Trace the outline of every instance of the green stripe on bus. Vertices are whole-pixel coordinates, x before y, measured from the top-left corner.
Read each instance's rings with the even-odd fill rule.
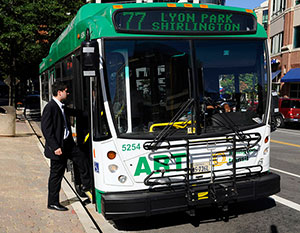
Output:
[[[102,194],[106,193],[105,192],[95,189],[96,199],[97,212],[100,213],[102,213],[102,206],[101,204]]]

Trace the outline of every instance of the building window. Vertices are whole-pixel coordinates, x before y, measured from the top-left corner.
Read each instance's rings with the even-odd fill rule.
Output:
[[[286,2],[286,0],[273,0],[273,15],[277,15],[281,12],[285,10]]]
[[[296,5],[300,4],[300,0],[295,0],[296,3],[294,4]]]
[[[271,54],[281,53],[279,52],[281,52],[281,48],[283,45],[283,32],[282,32],[278,34],[277,34],[271,38]]]
[[[263,12],[262,23],[266,31],[267,31],[268,25],[268,10],[264,10]]]
[[[264,10],[263,13],[262,23],[267,23],[268,21],[268,10]],[[299,0],[299,1],[300,1],[300,0]]]
[[[294,28],[294,48],[300,48],[300,26],[298,26]]]
[[[293,98],[300,98],[300,84],[291,84],[290,89],[290,97]]]

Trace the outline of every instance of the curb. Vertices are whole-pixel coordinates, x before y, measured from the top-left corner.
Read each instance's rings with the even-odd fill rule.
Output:
[[[66,200],[62,202],[66,202],[70,203],[73,209],[72,212],[74,211],[78,217],[84,229],[87,233],[99,233],[98,229],[97,228],[94,224],[89,216],[86,212],[84,208],[79,201],[78,197],[77,197],[69,186],[66,180],[70,180],[70,175],[69,173],[65,173],[64,178],[62,182],[62,189],[66,196],[67,196],[67,200]],[[44,149],[41,144],[39,140],[38,140],[35,135],[34,140],[35,140],[37,145],[41,152],[42,157],[45,159],[49,167],[50,167],[50,160],[45,157],[44,154]],[[28,120],[24,119],[26,124],[33,133],[35,133],[34,132],[29,123]]]

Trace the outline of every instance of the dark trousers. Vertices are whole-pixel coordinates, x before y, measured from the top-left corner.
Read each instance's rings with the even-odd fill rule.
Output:
[[[59,204],[59,193],[61,188],[61,184],[67,164],[67,159],[72,160],[77,166],[79,171],[82,184],[86,186],[91,186],[91,179],[89,173],[89,169],[87,160],[84,153],[76,146],[74,142],[68,139],[64,141],[63,154],[59,156],[58,160],[51,159],[50,168],[50,174],[48,182],[48,205],[54,204],[55,205]]]

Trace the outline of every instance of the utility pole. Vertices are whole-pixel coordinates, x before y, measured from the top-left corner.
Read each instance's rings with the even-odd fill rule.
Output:
[[[9,78],[10,78],[10,83],[9,88],[10,86],[9,93],[9,106],[15,106],[15,85],[16,63],[16,58],[14,54],[14,46],[15,45],[11,44],[11,62]]]

